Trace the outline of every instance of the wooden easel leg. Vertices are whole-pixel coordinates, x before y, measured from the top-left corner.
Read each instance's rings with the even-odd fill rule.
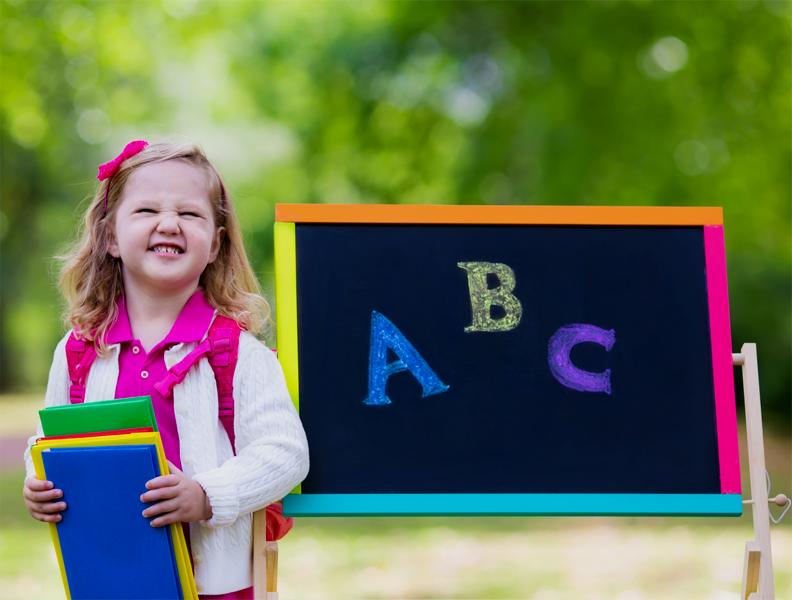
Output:
[[[254,600],[267,600],[268,596],[267,592],[266,535],[266,508],[253,513],[253,574]]]
[[[742,365],[746,416],[747,443],[748,447],[752,506],[755,537],[755,546],[746,545],[746,552],[742,600],[775,600],[769,520],[768,496],[759,387],[757,354],[755,344],[750,343],[742,346],[741,353],[733,356],[734,365]],[[758,590],[748,578],[749,574],[758,578]],[[758,573],[754,572],[758,561]]]
[[[742,588],[740,600],[758,600],[758,596],[756,593],[758,589],[760,549],[758,543],[754,541],[746,542],[744,564]]]
[[[267,600],[278,600],[277,583],[278,559],[278,542],[266,542],[266,559],[267,581]]]

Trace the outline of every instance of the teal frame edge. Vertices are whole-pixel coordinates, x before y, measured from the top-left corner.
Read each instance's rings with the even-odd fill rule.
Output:
[[[286,496],[283,501],[284,515],[294,517],[369,516],[696,516],[741,516],[743,506],[740,494],[568,494],[305,494]]]

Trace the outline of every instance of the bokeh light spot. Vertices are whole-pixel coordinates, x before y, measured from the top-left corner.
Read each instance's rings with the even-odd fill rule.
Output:
[[[70,40],[74,42],[82,42],[91,37],[94,24],[94,17],[92,12],[83,6],[73,5],[65,9],[60,18],[60,28],[64,35]]]
[[[687,44],[675,37],[666,37],[659,40],[649,48],[643,50],[638,54],[637,63],[640,70],[648,77],[652,79],[666,79],[684,67],[688,60],[688,53]]]
[[[97,109],[92,109],[86,111],[80,115],[76,125],[78,134],[85,142],[92,144],[97,144],[102,142],[107,139],[111,129],[111,122],[109,117],[103,110]]]
[[[480,124],[487,116],[491,108],[491,104],[488,98],[485,98],[476,91],[467,87],[458,85],[456,86],[451,86],[446,93],[445,102],[445,108],[447,113],[455,122],[464,127],[471,128]]]
[[[213,6],[214,2],[209,2],[197,0],[161,0],[160,4],[164,12],[173,18],[180,19],[193,15],[199,15],[207,13]]]
[[[76,89],[81,89],[95,84],[99,75],[99,69],[94,59],[89,56],[81,55],[69,61],[65,69],[64,74],[67,82]]]
[[[698,175],[706,171],[710,164],[710,159],[709,152],[706,146],[700,142],[695,140],[688,140],[680,143],[675,150],[673,156],[676,164],[679,170],[686,175],[691,176]]]
[[[678,71],[686,65],[688,58],[688,50],[685,43],[675,37],[665,37],[656,42],[652,48],[651,54],[656,63],[663,69],[671,73]]]
[[[46,119],[37,111],[29,109],[24,109],[15,115],[11,124],[11,134],[16,142],[20,145],[26,148],[34,148],[41,142],[47,130],[48,125]]]

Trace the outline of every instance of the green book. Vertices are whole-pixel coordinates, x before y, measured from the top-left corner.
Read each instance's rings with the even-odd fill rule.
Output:
[[[150,396],[74,404],[46,408],[38,411],[45,437],[92,433],[136,428],[153,427],[154,432],[158,431]]]

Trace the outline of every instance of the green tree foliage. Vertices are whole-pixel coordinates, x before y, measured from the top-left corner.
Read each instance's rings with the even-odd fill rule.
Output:
[[[42,2],[7,0],[2,4],[2,88],[0,92],[2,284],[2,389],[43,387],[55,342],[62,333],[57,292],[52,285],[53,257],[69,238],[80,216],[80,201],[91,193],[97,164],[114,157],[128,140],[182,134],[201,141],[221,168],[240,206],[250,251],[264,283],[271,288],[273,207],[276,202],[356,202],[458,204],[702,205],[724,206],[734,343],[758,342],[766,415],[789,427],[791,386],[790,153],[790,5],[787,1],[683,2],[208,2]]]

